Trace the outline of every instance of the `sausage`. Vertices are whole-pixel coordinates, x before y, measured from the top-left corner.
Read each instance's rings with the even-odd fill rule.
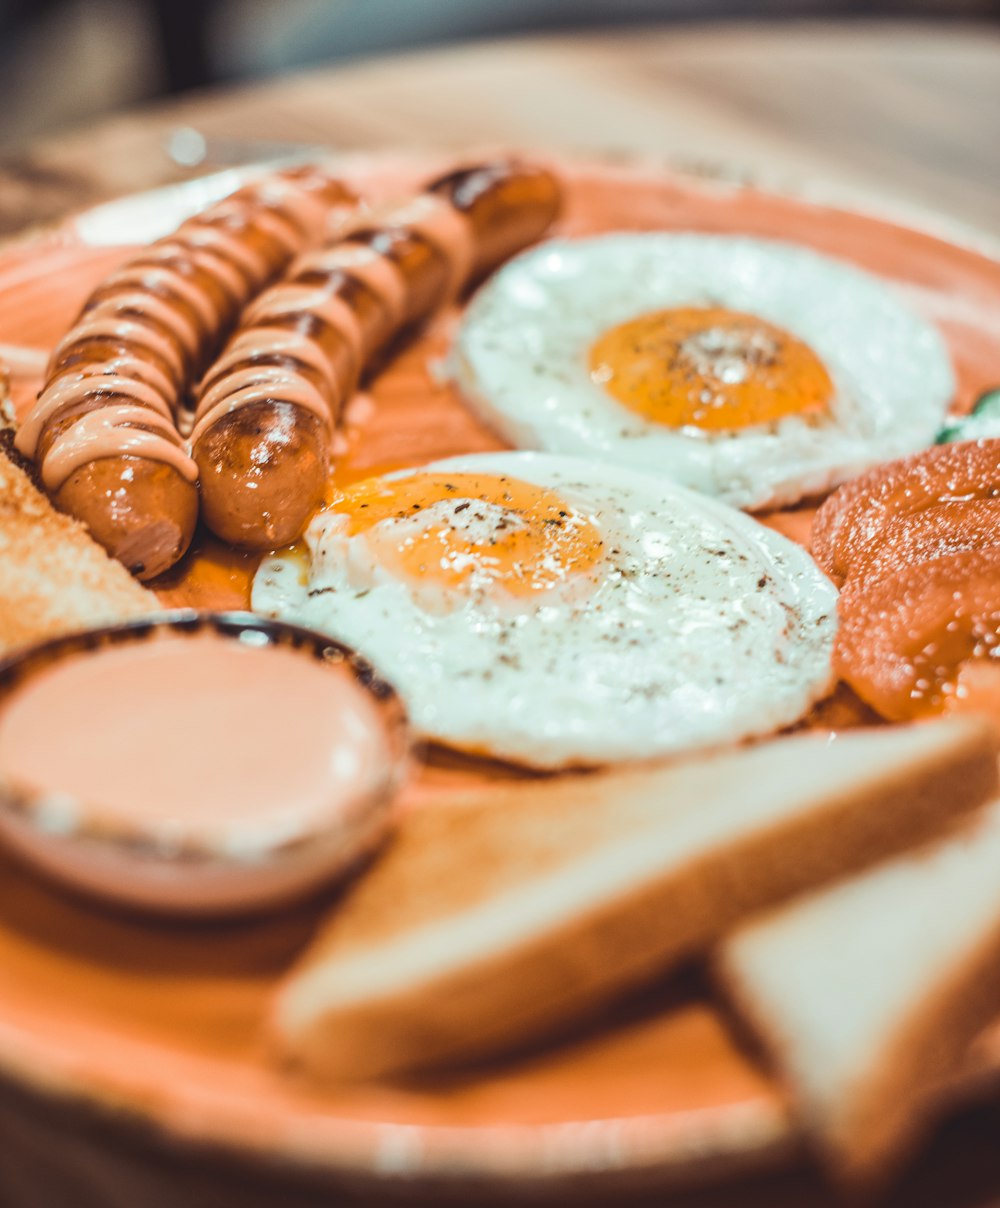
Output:
[[[192,435],[192,452],[200,470],[202,518],[217,535],[230,543],[255,549],[274,548],[295,541],[322,502],[329,477],[334,432],[344,406],[375,353],[547,230],[557,215],[562,197],[558,181],[548,170],[507,160],[456,170],[429,183],[418,197],[402,205],[360,213],[330,245],[300,257],[284,280],[261,295],[243,316],[240,328],[202,382]]]
[[[216,352],[248,300],[286,267],[296,255],[323,235],[332,210],[356,200],[343,184],[312,168],[290,170],[245,187],[183,223],[175,233],[146,248],[103,281],[85,303],[74,325],[52,353],[43,390],[15,440],[19,451],[36,462],[42,480],[57,506],[84,521],[94,537],[141,579],[153,578],[174,564],[189,546],[198,514],[197,469],[177,428],[187,391]]]

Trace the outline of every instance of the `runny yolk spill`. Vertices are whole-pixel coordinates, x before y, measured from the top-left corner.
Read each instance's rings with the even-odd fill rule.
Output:
[[[834,391],[828,371],[810,347],[793,335],[759,317],[718,307],[683,307],[645,314],[605,331],[590,348],[589,366],[592,379],[623,405],[656,422],[670,427],[695,427],[708,431],[736,430],[793,416],[811,416],[827,411]]]
[[[330,510],[349,516],[348,535],[363,535],[381,565],[395,575],[422,581],[433,580],[446,589],[488,590],[495,585],[514,596],[528,597],[588,575],[602,559],[603,541],[593,522],[553,491],[508,476],[434,471],[392,480],[372,477],[335,494]]]

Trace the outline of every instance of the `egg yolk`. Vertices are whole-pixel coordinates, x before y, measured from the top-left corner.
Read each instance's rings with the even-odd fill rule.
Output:
[[[515,597],[530,597],[588,575],[601,560],[604,544],[593,522],[553,491],[507,476],[433,471],[393,480],[372,478],[353,485],[333,498],[331,510],[348,516],[348,535],[364,535],[380,565],[397,577],[434,582],[451,591],[491,590],[496,585]]]
[[[811,348],[790,333],[757,317],[719,307],[683,307],[641,315],[604,332],[590,348],[589,366],[592,379],[622,404],[653,421],[672,427],[694,427],[707,431],[735,430],[776,421],[791,415],[808,416],[826,411],[834,391],[828,372]]]

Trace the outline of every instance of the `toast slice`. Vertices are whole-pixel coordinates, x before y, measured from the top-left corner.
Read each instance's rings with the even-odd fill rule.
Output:
[[[149,614],[161,610],[156,595],[144,588],[91,538],[82,524],[56,511],[12,460],[0,450],[0,656],[18,646],[81,628]]]
[[[327,1076],[357,1078],[449,1064],[511,1048],[558,1026],[710,944],[747,914],[927,838],[996,791],[995,743],[986,724],[967,719],[830,736],[796,736],[681,763],[502,786],[410,812],[386,853],[346,896],[278,993],[272,1026],[286,1053]]]
[[[936,1110],[946,1102],[948,1085],[963,1066],[970,1042],[1000,1011],[1000,801],[975,816],[962,833],[795,902],[743,927],[723,944],[717,961],[721,978],[735,1003],[764,1041],[789,1087],[809,1135],[839,1177],[856,1182],[879,1180],[905,1155]]]

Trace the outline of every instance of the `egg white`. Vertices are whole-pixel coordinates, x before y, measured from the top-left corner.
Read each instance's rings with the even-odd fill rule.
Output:
[[[424,469],[503,474],[552,489],[598,527],[605,550],[594,582],[577,591],[556,589],[525,601],[483,586],[444,599],[431,580],[414,585],[395,579],[367,556],[365,534],[348,537],[343,520],[330,511],[318,514],[307,530],[308,562],[287,554],[264,561],[253,584],[253,608],[325,631],[361,650],[399,690],[421,735],[447,745],[544,768],[640,759],[736,741],[795,722],[831,685],[830,656],[835,627],[836,592],[803,550],[745,515],[656,477],[580,459],[528,453],[498,453],[447,459]],[[484,509],[466,509],[455,526],[483,524]]]
[[[448,369],[464,398],[495,430],[518,447],[598,457],[661,474],[740,508],[782,507],[827,490],[875,464],[931,444],[956,387],[949,357],[939,332],[900,301],[890,286],[861,270],[798,246],[725,235],[638,233],[549,242],[511,261],[476,295],[462,319]],[[738,431],[706,433],[657,424],[623,406],[590,377],[587,359],[590,345],[609,328],[651,311],[703,304],[754,314],[801,338],[820,357],[836,391],[829,415],[819,418],[792,417]]]

